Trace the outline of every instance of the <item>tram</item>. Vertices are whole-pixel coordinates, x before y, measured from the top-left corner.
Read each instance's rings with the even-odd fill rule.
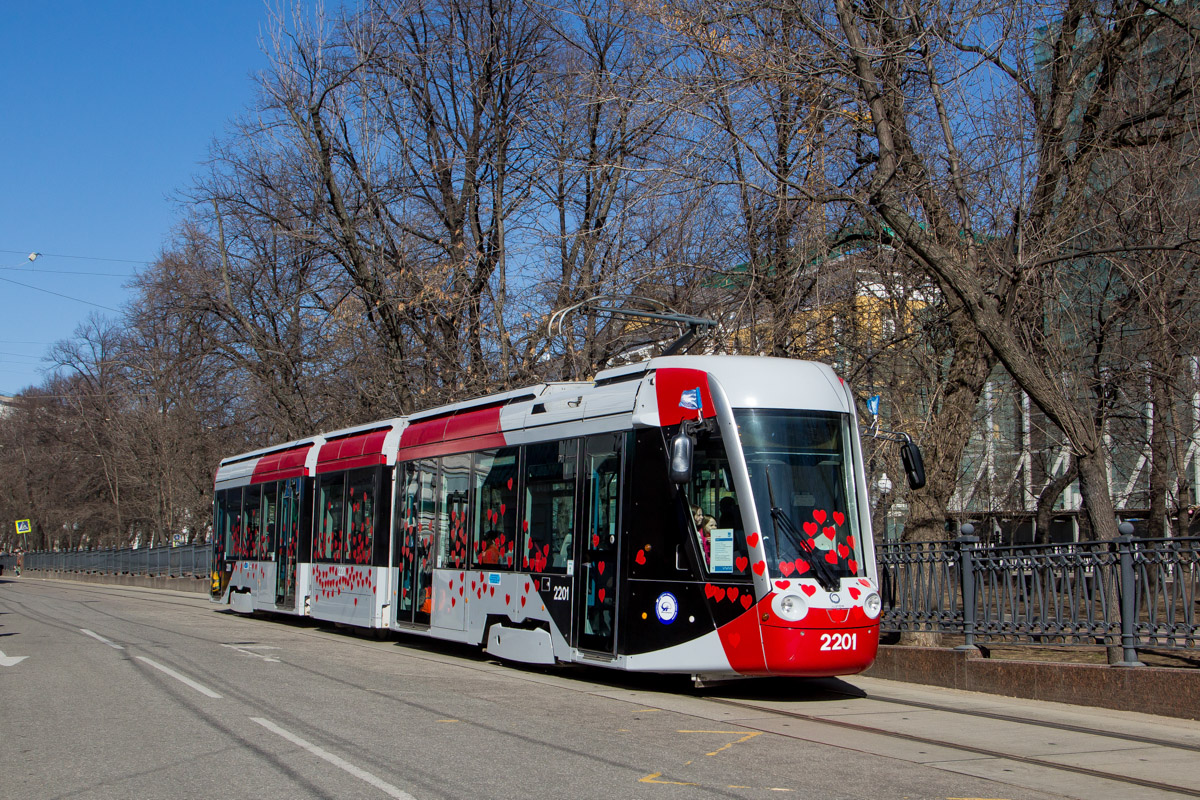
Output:
[[[857,415],[849,386],[826,365],[798,360],[735,356],[667,356],[599,372],[593,381],[541,384],[226,458],[219,464],[215,484],[212,599],[239,612],[268,611],[475,644],[500,659],[534,664],[585,663],[632,671],[726,675],[829,676],[862,672],[876,658],[881,608]],[[919,450],[900,434],[910,484],[924,482]]]

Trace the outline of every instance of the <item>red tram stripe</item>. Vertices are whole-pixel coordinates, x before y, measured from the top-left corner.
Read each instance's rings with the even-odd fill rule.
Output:
[[[385,428],[329,441],[322,446],[319,456],[316,470],[317,474],[340,470],[385,464],[386,456],[383,452],[383,444],[391,429]]]
[[[305,473],[305,464],[312,445],[305,445],[300,447],[266,455],[259,459],[254,468],[251,479],[252,484],[296,477],[303,477]]]
[[[406,460],[501,447],[506,444],[500,421],[501,406],[461,412],[450,416],[410,424],[401,435],[398,460]]]

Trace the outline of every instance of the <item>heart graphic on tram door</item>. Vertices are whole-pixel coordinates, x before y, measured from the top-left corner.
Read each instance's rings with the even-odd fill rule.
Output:
[[[837,551],[840,558],[846,558],[850,554],[850,550],[847,546],[843,544],[839,544],[837,547]]]
[[[747,557],[743,556],[738,556],[735,560],[735,565],[738,572],[744,572],[748,563]]]
[[[789,581],[783,580],[775,581],[775,585],[778,589],[783,590],[789,589],[791,585]]]
[[[750,547],[757,547],[759,540],[759,534],[756,532],[747,536],[746,539],[747,545]]]
[[[827,513],[823,510],[814,510],[812,514],[813,518],[818,524],[822,524],[826,521],[827,517]]]
[[[750,594],[746,594],[741,596],[741,600],[740,601],[744,609],[749,609],[753,600],[752,596]]]
[[[598,534],[593,534],[592,539],[592,545],[593,549],[599,548],[600,538]]]
[[[643,550],[639,549],[635,555],[635,562],[639,565],[643,565],[646,563],[646,559],[645,554]]]
[[[606,592],[604,588],[600,588],[597,592],[597,597],[600,603],[604,602],[606,596]]]
[[[815,537],[818,532],[819,528],[817,524],[813,522],[804,522],[802,526],[806,535],[810,537]]]
[[[843,513],[839,511],[834,511],[832,516],[834,521],[836,525],[841,526],[845,523],[845,517]]]
[[[799,588],[805,594],[810,597],[814,595],[816,591],[816,586],[809,584],[801,584]]]
[[[600,560],[597,564],[597,569],[600,575],[603,575],[605,570],[605,562]]]
[[[780,571],[785,577],[789,577],[795,570],[795,565],[790,562],[782,562],[779,566]]]
[[[848,590],[848,592],[852,598],[852,599],[857,600],[861,595],[861,591],[857,588],[851,586]]]
[[[825,556],[826,561],[831,564],[836,564],[838,560],[838,555],[836,551],[830,550]]]
[[[732,602],[736,600],[739,594],[739,589],[735,587],[729,587],[726,591],[726,595],[729,601]]]
[[[724,595],[723,591],[718,587],[705,583],[705,593],[708,598],[720,601]]]
[[[760,576],[764,575],[766,566],[765,562],[761,561],[757,561],[753,566],[754,573]]]

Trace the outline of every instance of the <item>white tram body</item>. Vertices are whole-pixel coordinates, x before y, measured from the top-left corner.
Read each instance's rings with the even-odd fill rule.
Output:
[[[498,658],[528,663],[582,662],[629,670],[716,674],[817,676],[854,673],[869,667],[877,651],[880,609],[866,486],[853,397],[848,386],[827,366],[813,362],[738,356],[672,356],[600,372],[593,381],[542,384],[228,458],[217,470],[213,597],[239,611],[270,610],[481,645]],[[686,472],[672,474],[672,449],[681,433],[691,439]]]

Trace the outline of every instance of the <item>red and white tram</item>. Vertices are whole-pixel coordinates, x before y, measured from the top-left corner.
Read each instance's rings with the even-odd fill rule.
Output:
[[[669,356],[601,372],[590,382],[548,383],[280,445],[223,460],[216,475],[213,599],[242,612],[265,610],[478,644],[497,657],[527,663],[581,662],[628,670],[706,674],[824,676],[860,672],[876,658],[881,609],[861,448],[851,389],[827,366],[811,362],[736,356]],[[915,450],[906,444],[906,468]]]

